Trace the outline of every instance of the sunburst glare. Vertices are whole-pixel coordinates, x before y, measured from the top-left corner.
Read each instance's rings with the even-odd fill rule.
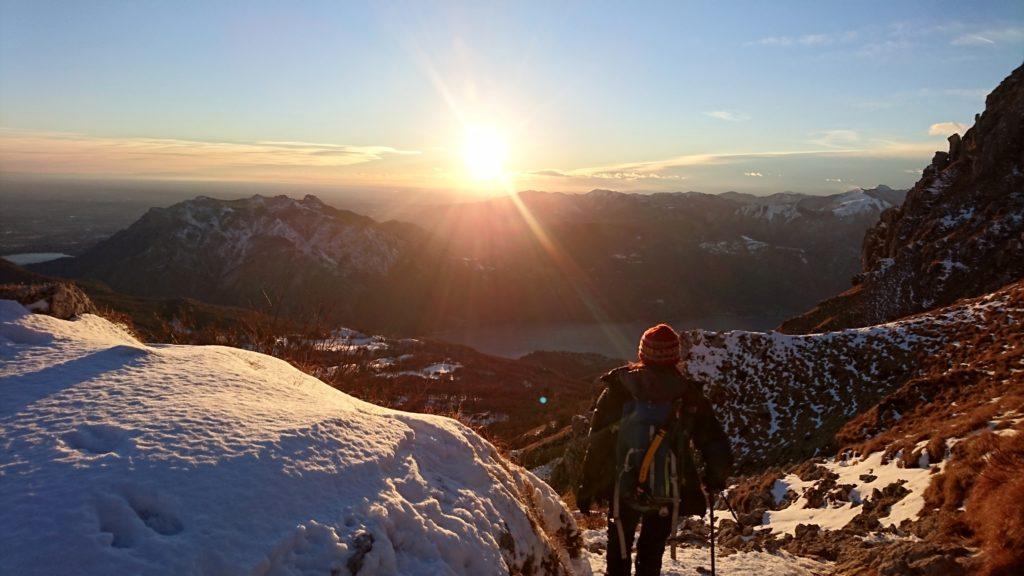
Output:
[[[463,150],[463,160],[469,176],[477,180],[495,180],[501,178],[504,174],[504,168],[507,152],[507,145],[503,134],[493,126],[484,125],[468,126],[464,135]]]

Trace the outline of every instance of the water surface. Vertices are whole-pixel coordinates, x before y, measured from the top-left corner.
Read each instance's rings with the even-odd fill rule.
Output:
[[[431,337],[472,347],[483,352],[499,356],[516,358],[535,350],[556,350],[578,352],[594,352],[617,358],[634,359],[639,339],[645,329],[657,322],[629,322],[601,324],[581,322],[567,322],[522,326],[507,325],[465,328],[435,333]],[[780,314],[755,317],[743,317],[731,315],[715,315],[669,322],[677,331],[700,328],[717,331],[736,330],[769,331],[791,315]]]

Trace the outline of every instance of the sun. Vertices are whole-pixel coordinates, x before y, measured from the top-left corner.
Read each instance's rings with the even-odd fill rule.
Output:
[[[492,126],[479,125],[467,127],[464,138],[462,154],[466,169],[471,177],[478,180],[495,180],[501,178],[504,174],[504,164],[506,159],[507,149],[506,142],[501,132]]]

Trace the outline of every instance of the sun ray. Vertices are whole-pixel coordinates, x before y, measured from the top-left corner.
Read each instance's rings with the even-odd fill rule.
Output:
[[[502,178],[502,184],[512,203],[528,228],[585,306],[593,319],[611,343],[619,350],[630,350],[630,340],[617,329],[595,295],[596,291],[588,285],[586,274],[558,244],[548,233],[522,200],[507,178]]]

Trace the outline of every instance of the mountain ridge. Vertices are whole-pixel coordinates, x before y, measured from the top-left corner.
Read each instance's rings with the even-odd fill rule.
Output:
[[[854,286],[838,296],[825,300],[813,309],[782,324],[781,331],[797,333],[875,324],[998,289],[1024,275],[1024,64],[1012,72],[986,99],[986,108],[962,137],[956,133],[949,138],[949,152],[938,152],[900,207],[887,210],[865,236],[861,259],[863,268],[854,280]]]

